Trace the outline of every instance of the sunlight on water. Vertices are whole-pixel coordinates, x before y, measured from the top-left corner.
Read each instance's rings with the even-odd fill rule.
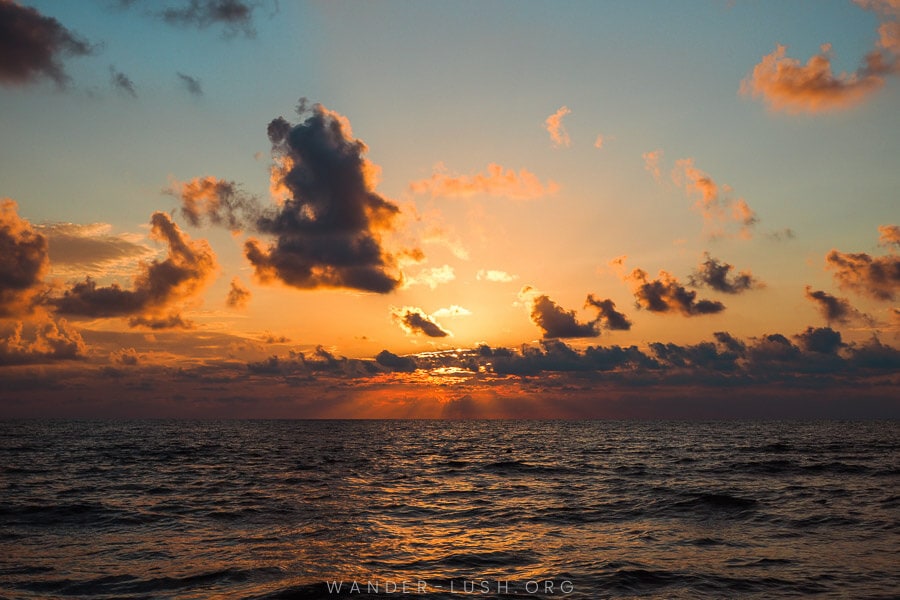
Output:
[[[0,423],[3,466],[0,543],[0,595],[9,597],[204,598],[217,594],[233,597],[298,598],[342,597],[328,592],[326,581],[373,582],[380,586],[424,582],[420,597],[454,597],[467,591],[485,597],[560,597],[560,586],[568,581],[567,598],[639,595],[643,597],[758,597],[825,594],[885,595],[900,586],[895,567],[900,556],[898,426],[894,423],[842,423],[420,422],[65,422],[8,422]]]

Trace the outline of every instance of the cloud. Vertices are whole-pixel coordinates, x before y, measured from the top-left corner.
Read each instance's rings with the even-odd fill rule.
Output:
[[[272,172],[272,188],[282,201],[276,209],[267,211],[257,219],[256,230],[276,237],[275,242],[265,247],[256,239],[247,240],[244,254],[254,267],[257,277],[263,282],[276,280],[297,288],[346,288],[381,293],[391,292],[402,284],[402,275],[396,271],[396,258],[382,247],[381,234],[392,230],[392,221],[399,212],[397,205],[374,192],[379,169],[365,158],[367,147],[362,141],[353,138],[349,120],[317,103],[310,110],[302,100],[297,110],[301,116],[308,115],[302,123],[295,125],[280,117],[270,122],[268,132],[276,162]]]
[[[900,23],[896,19],[900,18],[900,3],[896,0],[855,0],[856,4],[865,9],[877,12],[882,20],[878,31],[879,40],[875,48],[866,55],[862,65],[852,73],[843,72],[835,76],[832,70],[831,44],[822,44],[820,53],[811,57],[805,65],[794,59],[786,57],[786,47],[778,44],[774,52],[766,56],[741,83],[739,93],[757,98],[762,97],[772,110],[794,113],[820,113],[847,109],[860,104],[869,98],[884,85],[885,77],[900,72]]]
[[[763,284],[748,271],[743,271],[729,280],[729,275],[734,267],[710,256],[709,253],[704,253],[705,260],[689,277],[690,285],[696,287],[706,286],[717,291],[730,294],[738,294],[748,290],[761,288]]]
[[[445,308],[441,308],[433,312],[431,316],[435,318],[455,317],[468,316],[472,314],[469,310],[458,305],[452,305]]]
[[[41,363],[50,361],[81,358],[86,354],[86,346],[80,334],[63,319],[56,320],[44,318],[32,323],[26,324],[20,321],[13,323],[12,329],[0,330],[0,365]]]
[[[553,114],[548,117],[545,121],[545,127],[548,132],[555,147],[569,146],[571,142],[569,135],[562,122],[563,117],[571,113],[571,110],[564,105]]]
[[[117,274],[126,267],[130,268],[135,260],[148,258],[157,252],[139,241],[141,236],[130,234],[111,234],[112,225],[104,223],[79,224],[67,223],[52,223],[36,226],[37,231],[46,237],[49,245],[49,256],[52,273],[58,275],[68,275],[72,274],[98,276]]]
[[[140,354],[133,348],[123,348],[119,350],[111,352],[109,356],[110,363],[126,366],[134,366],[140,363]]]
[[[18,215],[16,203],[10,199],[1,199],[0,204],[0,317],[9,316],[17,316],[30,313],[38,302],[43,289],[42,280],[49,266],[47,238]]]
[[[186,0],[180,6],[163,9],[159,14],[164,21],[172,25],[194,27],[202,29],[215,25],[222,25],[227,35],[242,33],[247,37],[253,37],[255,33],[252,20],[254,7],[252,3],[236,0]]]
[[[198,96],[203,96],[204,93],[201,85],[201,81],[197,78],[180,72],[177,72],[176,74],[180,82],[191,95]]]
[[[523,168],[518,173],[512,169],[505,169],[500,164],[489,163],[486,173],[477,173],[473,175],[449,175],[441,164],[429,178],[410,182],[409,189],[414,193],[429,193],[433,196],[446,197],[468,197],[481,194],[519,199],[533,199],[556,193],[559,189],[559,185],[550,179],[544,185],[536,175]]]
[[[413,372],[418,368],[414,357],[396,355],[387,350],[383,350],[375,357],[375,361],[379,364],[393,371],[404,372]]]
[[[433,290],[439,285],[447,283],[455,279],[455,274],[453,268],[446,264],[441,267],[436,267],[424,269],[414,276],[407,277],[404,282],[404,287],[416,285],[426,285]]]
[[[532,297],[530,316],[533,323],[543,330],[544,339],[555,338],[573,338],[596,337],[600,335],[593,322],[578,322],[574,310],[567,311],[558,305],[546,295],[540,294]]]
[[[110,73],[110,82],[113,87],[124,94],[131,96],[133,98],[137,98],[137,93],[133,81],[125,74],[117,70],[114,66],[110,65],[109,69]]]
[[[732,199],[728,195],[732,189],[726,185],[720,186],[706,173],[695,167],[693,157],[676,160],[672,175],[673,182],[684,189],[688,194],[697,193],[700,197],[695,205],[703,216],[710,235],[717,238],[723,235],[722,225],[734,222],[739,223],[741,227],[739,235],[748,239],[752,234],[751,229],[758,221],[756,215],[743,198]]]
[[[239,278],[234,277],[231,282],[226,301],[227,306],[231,308],[242,309],[248,305],[252,295],[249,289],[246,288],[241,282]]]
[[[726,308],[721,302],[703,299],[696,300],[697,292],[690,291],[680,284],[677,279],[665,271],[660,271],[657,279],[649,281],[647,272],[636,268],[629,274],[625,275],[623,279],[631,284],[637,307],[653,312],[666,313],[676,311],[685,316],[694,316],[719,313]]]
[[[236,182],[218,179],[212,176],[194,178],[187,182],[175,182],[164,192],[182,200],[181,212],[191,225],[197,227],[206,222],[213,225],[226,227],[233,232],[238,232],[248,227],[254,227],[261,210],[257,199],[244,193]]]
[[[598,134],[596,138],[594,143],[594,147],[598,149],[602,149],[604,145],[605,141],[605,137],[601,134]]]
[[[783,241],[791,240],[796,238],[796,233],[790,228],[783,228],[783,229],[766,233],[766,237],[774,241],[780,242]]]
[[[444,329],[420,308],[407,306],[399,309],[393,307],[391,311],[392,317],[396,323],[409,334],[414,335],[421,334],[435,338],[445,337],[451,334]]]
[[[594,321],[606,329],[613,330],[630,330],[632,324],[623,313],[616,311],[614,302],[610,299],[598,300],[590,293],[586,300],[585,306],[592,306],[598,310],[598,318]]]
[[[879,240],[879,244],[883,246],[895,246],[900,248],[900,226],[894,225],[883,225],[878,227],[880,235]]]
[[[663,153],[662,149],[658,149],[646,152],[642,154],[642,158],[644,159],[645,169],[653,176],[655,180],[660,181],[661,177],[661,170],[660,163]]]
[[[893,300],[900,289],[900,256],[894,254],[877,257],[873,257],[866,253],[844,253],[832,249],[826,256],[826,269],[834,270],[833,277],[842,288],[851,290],[859,294],[863,294],[882,301]]]
[[[795,336],[800,343],[801,348],[810,352],[816,352],[822,354],[836,354],[838,350],[847,345],[842,342],[840,333],[828,327],[820,328],[807,327],[805,331]]]
[[[477,272],[476,279],[480,281],[497,282],[504,283],[511,282],[519,278],[517,275],[513,275],[501,270],[486,270],[482,269]]]
[[[51,78],[59,87],[65,85],[69,80],[62,63],[62,56],[81,56],[90,54],[93,50],[90,44],[76,36],[55,19],[43,15],[34,8],[23,6],[9,0],[0,0],[0,83],[11,85],[22,85],[32,83],[43,77]]]
[[[151,237],[169,245],[166,260],[143,263],[134,280],[132,290],[126,290],[115,284],[101,288],[91,277],[75,284],[60,297],[53,300],[58,312],[64,314],[103,318],[116,317],[131,317],[130,324],[134,326],[145,326],[155,329],[175,327],[185,327],[189,324],[181,318],[177,311],[179,303],[197,296],[211,280],[217,268],[215,256],[205,240],[191,241],[164,212],[155,212],[151,218]]]
[[[805,291],[806,298],[815,304],[825,319],[829,324],[833,323],[846,323],[855,317],[861,316],[857,310],[853,308],[847,299],[836,297],[824,291],[820,290],[813,291],[811,286],[806,286]]]

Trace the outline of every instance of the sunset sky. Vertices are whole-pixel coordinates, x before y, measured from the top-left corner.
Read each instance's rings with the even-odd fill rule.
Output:
[[[303,417],[557,417],[900,416],[900,8],[898,0],[626,2],[276,2],[272,0],[97,0],[0,2],[0,416]]]

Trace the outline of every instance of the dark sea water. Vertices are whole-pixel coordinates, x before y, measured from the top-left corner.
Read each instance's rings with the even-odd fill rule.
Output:
[[[7,598],[561,598],[762,598],[785,597],[890,598],[900,597],[900,422],[807,422],[297,421],[0,421],[0,597]]]

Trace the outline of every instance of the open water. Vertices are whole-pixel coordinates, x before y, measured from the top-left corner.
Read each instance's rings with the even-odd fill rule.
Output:
[[[0,421],[0,597],[5,598],[479,598],[896,598],[900,593],[900,422],[706,422],[406,421]]]

